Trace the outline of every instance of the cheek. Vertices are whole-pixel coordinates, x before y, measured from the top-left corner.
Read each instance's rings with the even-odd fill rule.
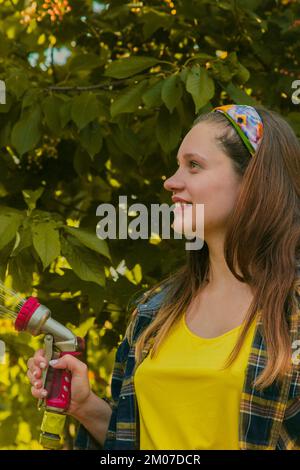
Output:
[[[204,209],[207,215],[214,213],[217,215],[227,215],[233,209],[238,193],[238,186],[236,181],[231,176],[223,177],[219,178],[213,178],[202,181],[198,181],[191,189],[191,196],[194,201],[204,204]]]

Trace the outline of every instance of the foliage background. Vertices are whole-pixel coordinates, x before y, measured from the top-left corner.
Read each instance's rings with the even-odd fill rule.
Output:
[[[86,338],[90,378],[93,389],[102,396],[110,396],[110,380],[116,348],[123,336],[130,312],[131,300],[184,262],[183,241],[161,240],[157,233],[147,240],[99,240],[94,233],[97,225],[96,209],[99,204],[110,201],[117,208],[119,195],[128,195],[128,203],[171,203],[170,196],[163,188],[163,180],[176,169],[175,157],[181,140],[190,127],[196,115],[217,105],[232,102],[247,104],[261,104],[282,113],[300,136],[300,107],[292,103],[292,81],[299,79],[300,35],[300,3],[292,0],[160,0],[146,1],[36,0],[0,0],[0,78],[6,82],[7,104],[0,106],[0,274],[4,282],[26,296],[34,294],[53,311],[53,316]],[[41,415],[37,411],[26,376],[26,361],[41,344],[40,338],[32,338],[26,333],[16,335],[9,320],[0,320],[0,337],[6,344],[5,364],[0,364],[0,449],[37,449]],[[69,419],[65,447],[71,448],[76,424]],[[132,210],[129,220],[136,215]]]

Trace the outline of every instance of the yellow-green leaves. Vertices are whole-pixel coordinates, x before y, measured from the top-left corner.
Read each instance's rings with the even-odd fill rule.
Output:
[[[49,222],[44,222],[36,223],[32,225],[32,235],[33,245],[41,260],[43,264],[44,269],[50,265],[50,263],[60,255],[60,244],[59,235],[56,223],[50,220]]]
[[[96,234],[83,229],[70,227],[64,227],[64,231],[75,237],[85,246],[96,252],[101,255],[102,255],[111,260],[111,257],[109,251],[108,246],[106,241],[98,238]]]
[[[103,264],[100,257],[87,248],[86,248],[80,243],[72,236],[67,236],[66,238],[62,237],[61,241],[62,251],[63,254],[67,259],[72,268],[77,276],[81,279],[85,281],[93,282],[103,287],[105,286],[105,276]]]
[[[198,64],[196,64],[188,71],[186,81],[186,90],[192,95],[195,105],[195,112],[198,113],[199,109],[206,105],[214,95],[215,91],[215,87],[213,82],[205,68],[202,67]]]
[[[34,190],[24,189],[22,192],[24,200],[26,203],[29,209],[30,210],[31,210],[35,209],[37,201],[41,196],[43,193],[45,188],[43,187],[39,187],[38,189]]]
[[[20,211],[16,210],[12,208],[1,206],[0,209],[0,250],[1,250],[16,237],[16,233],[25,215]]]

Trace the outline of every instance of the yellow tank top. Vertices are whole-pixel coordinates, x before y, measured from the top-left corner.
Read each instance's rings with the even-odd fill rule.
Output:
[[[134,382],[139,411],[140,425],[140,450],[193,450],[239,450],[238,435],[240,401],[248,359],[256,324],[256,318],[252,323],[238,357],[230,367],[224,370],[220,370],[237,340],[243,324],[217,337],[211,338],[203,338],[192,332],[186,324],[185,312],[178,323],[172,328],[158,350],[156,357],[150,359],[150,352],[136,370],[134,377]]]

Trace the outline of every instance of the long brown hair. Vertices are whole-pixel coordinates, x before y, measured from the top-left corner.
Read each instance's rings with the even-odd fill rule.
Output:
[[[228,357],[226,367],[230,366],[241,350],[246,335],[257,312],[261,314],[262,330],[267,350],[267,365],[254,384],[259,390],[268,386],[276,379],[282,380],[291,366],[291,344],[289,318],[289,313],[295,313],[298,307],[295,289],[299,280],[297,276],[297,264],[299,259],[300,223],[300,144],[294,132],[287,122],[276,113],[261,107],[255,107],[263,120],[264,130],[263,137],[256,153],[252,158],[234,128],[221,113],[211,112],[198,116],[193,125],[205,121],[221,127],[224,131],[216,141],[232,161],[233,167],[242,180],[241,190],[230,217],[224,247],[224,256],[230,270],[237,279],[248,284],[253,288],[254,296],[236,345]],[[137,340],[135,352],[136,366],[142,361],[142,353],[145,345],[152,344],[151,358],[155,355],[161,343],[171,328],[179,319],[195,295],[205,285],[209,270],[209,246],[204,242],[203,248],[197,251],[187,250],[186,263],[177,270],[150,289],[142,303],[147,300],[158,287],[168,287],[163,302],[149,326],[145,328]],[[235,269],[238,266],[241,277]]]

